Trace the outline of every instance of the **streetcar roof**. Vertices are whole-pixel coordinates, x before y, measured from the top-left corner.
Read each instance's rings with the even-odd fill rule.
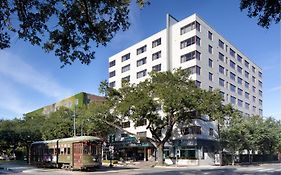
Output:
[[[40,144],[55,143],[60,142],[58,143],[65,142],[73,142],[88,141],[101,141],[101,139],[97,137],[91,136],[76,136],[74,137],[66,138],[58,139],[50,140],[42,141],[38,141],[31,143],[34,144]]]

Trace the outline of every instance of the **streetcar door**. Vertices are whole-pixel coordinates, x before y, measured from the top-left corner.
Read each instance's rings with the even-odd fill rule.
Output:
[[[82,163],[83,145],[83,143],[73,143],[73,165],[74,169],[80,169],[82,165],[83,161]]]

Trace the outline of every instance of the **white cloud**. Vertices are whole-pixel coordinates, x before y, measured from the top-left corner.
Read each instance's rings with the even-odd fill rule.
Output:
[[[72,94],[72,90],[62,87],[59,83],[58,84],[54,78],[49,76],[34,68],[33,67],[22,60],[21,60],[19,56],[5,51],[0,51],[1,64],[0,65],[0,74],[1,74],[18,83],[26,86],[49,97],[55,98],[55,100],[57,100],[63,98]]]

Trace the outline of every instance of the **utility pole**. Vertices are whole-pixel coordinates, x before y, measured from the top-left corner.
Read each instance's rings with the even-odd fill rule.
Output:
[[[73,130],[74,130],[73,133],[74,131],[73,135],[75,138],[76,134],[76,108],[78,104],[78,99],[75,99],[74,112],[74,117]]]

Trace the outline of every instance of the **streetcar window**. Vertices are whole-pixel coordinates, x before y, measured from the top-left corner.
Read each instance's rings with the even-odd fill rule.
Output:
[[[67,148],[64,148],[64,154],[67,154]]]
[[[70,148],[67,148],[67,154],[70,154]]]
[[[50,150],[49,148],[49,153],[52,154],[54,154],[54,149],[52,147]]]

